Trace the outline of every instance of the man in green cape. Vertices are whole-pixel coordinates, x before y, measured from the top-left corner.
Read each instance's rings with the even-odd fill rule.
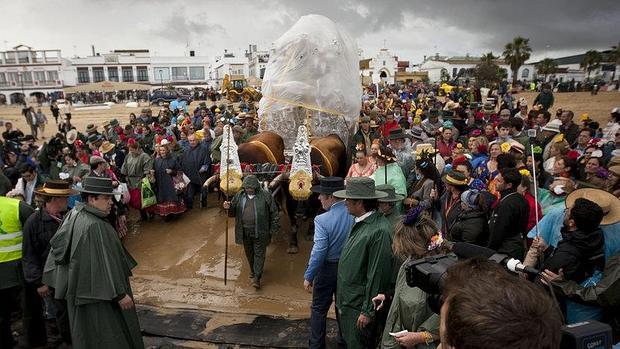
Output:
[[[376,294],[389,291],[392,272],[391,228],[390,224],[383,214],[377,210],[377,199],[387,197],[386,193],[375,190],[375,185],[372,179],[365,177],[356,177],[347,179],[346,189],[334,193],[334,197],[346,199],[345,203],[350,214],[355,217],[355,222],[341,254],[338,267],[337,286],[337,308],[340,315],[341,331],[348,348],[375,348],[378,342],[377,320],[372,299]]]
[[[67,301],[73,349],[144,348],[137,316],[128,279],[136,262],[123,247],[114,228],[106,219],[113,205],[112,196],[119,193],[113,192],[112,179],[93,177],[85,177],[82,183],[82,200],[68,214],[58,231],[50,241],[51,249],[44,270],[43,283],[55,289],[55,297]]]

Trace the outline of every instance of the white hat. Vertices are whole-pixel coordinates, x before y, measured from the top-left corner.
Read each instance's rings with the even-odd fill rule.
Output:
[[[545,125],[542,129],[544,131],[549,131],[553,132],[560,133],[560,127],[562,124],[561,120],[557,119],[553,119]]]
[[[612,114],[616,113],[620,113],[620,108],[616,107],[612,109],[611,112]]]

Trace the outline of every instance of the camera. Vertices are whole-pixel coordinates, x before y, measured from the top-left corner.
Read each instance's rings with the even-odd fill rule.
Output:
[[[409,287],[417,287],[427,293],[427,304],[432,311],[439,315],[442,303],[442,292],[448,268],[460,260],[478,256],[484,257],[501,265],[509,272],[521,272],[536,276],[540,271],[523,266],[519,261],[497,253],[490,249],[466,243],[454,243],[448,245],[455,253],[432,256],[416,260],[408,261],[405,266],[406,280]],[[563,326],[562,331],[561,349],[599,349],[612,348],[612,331],[609,325],[596,321],[587,321]]]

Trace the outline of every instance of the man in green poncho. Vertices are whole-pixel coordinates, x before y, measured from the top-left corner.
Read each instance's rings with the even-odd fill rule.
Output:
[[[136,263],[122,245],[114,228],[106,219],[113,205],[112,196],[119,193],[113,192],[112,179],[93,177],[84,177],[82,184],[82,200],[68,214],[58,231],[50,241],[51,249],[44,270],[43,283],[55,289],[55,297],[67,301],[73,348],[98,349],[144,348],[137,316],[128,277]]]
[[[235,243],[244,245],[244,250],[250,266],[250,278],[253,278],[252,286],[257,289],[261,289],[261,280],[265,259],[267,246],[271,240],[271,236],[279,231],[279,212],[273,198],[270,193],[262,189],[256,176],[249,175],[244,178],[242,186],[243,190],[237,193],[230,202],[225,200],[223,207],[228,210],[228,215],[235,218]]]
[[[389,290],[392,271],[391,230],[390,224],[381,212],[377,211],[377,199],[387,197],[386,193],[375,190],[374,180],[366,177],[348,178],[345,190],[337,191],[333,195],[338,198],[344,198],[349,213],[355,217],[355,222],[344,247],[339,261],[337,283],[337,306],[340,316],[340,322],[342,334],[349,348],[375,348],[378,341],[374,306],[371,299],[378,293]]]

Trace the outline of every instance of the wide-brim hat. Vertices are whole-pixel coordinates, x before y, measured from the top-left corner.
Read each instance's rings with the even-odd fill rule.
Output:
[[[370,127],[373,128],[377,128],[381,125],[377,124],[377,122],[373,119],[371,119],[370,122]]]
[[[358,200],[368,200],[384,198],[388,196],[388,194],[381,191],[377,191],[375,187],[375,183],[373,179],[366,177],[353,177],[347,179],[346,189],[334,192],[333,195],[338,198]]]
[[[114,190],[112,183],[112,179],[108,178],[100,177],[87,176],[81,180],[81,187],[77,188],[78,191],[84,193],[96,194],[105,195],[121,195],[121,193]]]
[[[463,174],[459,172],[455,171],[450,171],[449,173],[445,174],[442,178],[443,181],[447,184],[453,185],[456,186],[468,186],[469,182],[466,176]]]
[[[542,129],[542,131],[548,131],[552,132],[561,133],[560,128],[562,124],[561,120],[557,119],[553,119],[545,125]]]
[[[95,133],[97,130],[98,126],[97,126],[93,124],[89,124],[86,129],[86,133]]]
[[[583,198],[594,202],[602,208],[604,215],[601,221],[600,225],[608,225],[616,223],[620,221],[620,200],[611,193],[605,191],[600,189],[590,188],[581,188],[583,189],[578,189],[570,193],[566,198],[565,203],[566,207],[573,207],[577,198]]]
[[[115,144],[108,141],[104,141],[100,147],[99,146],[99,151],[103,154],[105,154],[111,151],[115,148]]]
[[[415,139],[423,141],[427,139],[422,128],[418,126],[415,126],[411,128],[411,137]]]
[[[78,137],[78,133],[76,129],[70,129],[66,134],[66,140],[68,144],[72,144],[76,141]]]
[[[381,198],[377,200],[380,202],[399,202],[405,199],[404,195],[396,194],[395,189],[392,185],[387,184],[383,184],[383,185],[376,186],[376,190],[386,193],[388,195],[384,198]]]
[[[34,192],[38,195],[58,197],[67,197],[79,194],[79,192],[71,188],[67,181],[50,179],[44,183],[41,187],[37,188]]]
[[[406,134],[403,129],[399,127],[400,128],[395,128],[390,131],[389,135],[389,139],[392,140],[409,138],[409,135]]]
[[[99,134],[90,134],[87,139],[87,143],[97,143],[101,141],[103,141],[103,136]]]
[[[311,187],[311,191],[315,193],[324,194],[332,194],[337,191],[344,190],[345,188],[344,179],[340,177],[325,177],[320,179],[320,183]]]
[[[91,156],[89,161],[89,165],[96,165],[100,163],[105,163],[106,161],[103,157],[99,156]]]

